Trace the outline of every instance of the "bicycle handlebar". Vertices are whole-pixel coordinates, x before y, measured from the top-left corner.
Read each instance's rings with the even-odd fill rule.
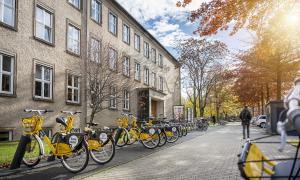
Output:
[[[74,115],[82,113],[81,111],[74,111],[76,112],[70,111],[61,111],[61,113]]]
[[[30,109],[24,109],[24,112],[28,112],[28,113],[32,112],[36,112],[41,115],[41,114],[51,112],[55,112],[53,110],[47,109],[38,110]]]

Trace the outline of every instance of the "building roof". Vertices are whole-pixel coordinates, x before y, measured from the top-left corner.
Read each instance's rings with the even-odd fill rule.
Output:
[[[128,17],[129,18],[140,28],[152,39],[169,55],[174,63],[177,65],[179,65],[179,63],[175,57],[159,42],[156,38],[141,25],[128,11],[115,0],[111,0],[111,1],[114,5],[127,15]]]

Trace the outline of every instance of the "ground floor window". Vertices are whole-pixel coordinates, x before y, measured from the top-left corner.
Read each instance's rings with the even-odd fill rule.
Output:
[[[123,109],[125,110],[129,110],[130,104],[129,95],[130,97],[129,91],[128,90],[124,90],[124,94],[123,92],[124,98],[123,96],[124,100]]]
[[[9,130],[5,131],[0,131],[0,142],[3,141],[12,141],[12,130]]]
[[[79,104],[80,102],[80,80],[79,76],[74,75],[70,74],[68,74],[67,77],[67,102],[74,103],[75,103]]]
[[[111,87],[110,90],[110,108],[116,109],[117,107],[117,92],[116,87]]]
[[[48,66],[40,64],[35,64],[34,89],[34,96],[35,98],[46,99],[52,99],[52,93],[53,79],[52,74],[53,76],[53,68],[50,66]]]
[[[14,58],[10,56],[4,54],[0,54],[0,93],[4,94],[8,94],[12,95],[13,94],[13,90],[14,82],[13,84],[14,78]]]

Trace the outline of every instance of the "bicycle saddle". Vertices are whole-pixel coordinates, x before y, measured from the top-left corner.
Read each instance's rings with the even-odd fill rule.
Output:
[[[86,123],[91,126],[98,126],[98,123],[90,122]]]
[[[66,121],[67,120],[63,117],[57,117],[56,120],[57,123],[61,124],[66,127],[67,126]]]

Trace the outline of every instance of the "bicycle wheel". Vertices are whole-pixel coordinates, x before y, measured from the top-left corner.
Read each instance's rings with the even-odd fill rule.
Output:
[[[177,128],[179,133],[178,134],[179,137],[182,137],[183,136],[182,131],[182,126],[178,126]]]
[[[187,135],[188,131],[187,127],[183,126],[182,129],[182,135],[185,136]]]
[[[63,166],[69,171],[73,173],[77,173],[85,169],[88,163],[89,159],[89,152],[88,148],[87,143],[83,140],[81,145],[74,150],[73,150],[71,155],[67,156],[62,156],[61,161]]]
[[[158,133],[155,129],[151,128],[150,130],[149,128],[149,133],[147,133],[147,138],[142,140],[141,141],[141,142],[145,147],[149,149],[153,149],[157,147],[158,146],[160,141],[160,137]],[[152,132],[153,131],[155,132]]]
[[[114,135],[113,135],[116,146],[121,147],[125,146],[126,145],[129,138],[127,137],[129,136],[127,132],[124,128],[120,128],[122,129],[117,129],[114,131]]]
[[[174,127],[172,127],[172,130],[173,136],[169,137],[167,137],[167,142],[172,143],[176,142],[179,138],[179,133],[178,128]]]
[[[42,145],[41,145],[39,140],[37,139],[40,138],[36,135],[31,135],[30,137],[30,141],[27,143],[25,153],[22,161],[25,165],[29,167],[33,167],[37,165],[40,162],[42,153]]]
[[[105,164],[111,161],[113,158],[115,154],[115,144],[112,137],[108,137],[107,141],[103,143],[103,145],[98,149],[94,149],[89,151],[90,154],[92,159],[97,163],[100,164]]]
[[[163,131],[165,130],[161,130],[160,135],[159,133],[160,139],[160,141],[158,146],[161,147],[165,145],[167,141],[167,136],[165,132]]]
[[[127,141],[127,145],[131,145],[137,141],[137,137],[136,137],[139,133],[137,129],[133,128],[131,128],[128,133],[129,133],[129,137]],[[126,137],[128,137],[127,135]]]

